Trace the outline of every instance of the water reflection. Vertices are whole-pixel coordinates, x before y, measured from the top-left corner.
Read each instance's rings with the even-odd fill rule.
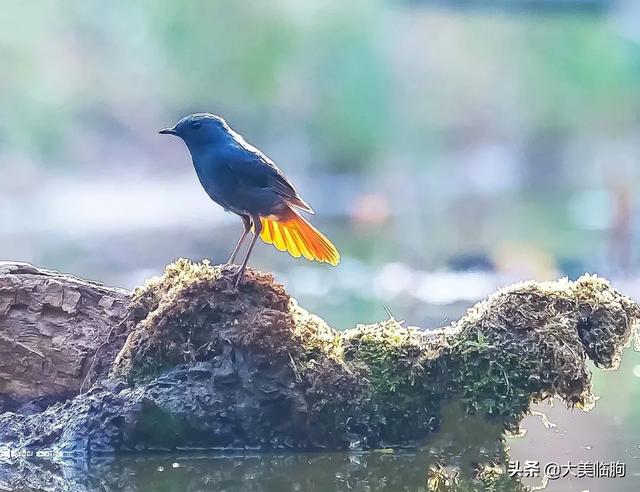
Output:
[[[100,490],[173,492],[196,491],[252,491],[267,492],[300,491],[308,492],[333,490],[338,491],[378,490],[409,491],[426,490],[426,469],[432,461],[428,453],[403,451],[387,452],[376,451],[364,453],[327,453],[263,454],[235,456],[210,454],[126,456],[111,458],[93,458],[88,462],[67,460],[56,464],[36,459],[0,465],[0,490],[16,490],[69,491],[79,492]]]
[[[98,490],[111,491],[241,491],[271,492],[294,491],[435,491],[472,490],[476,488],[451,488],[446,484],[453,475],[466,485],[482,487],[475,478],[478,471],[495,462],[503,462],[505,455],[500,423],[466,413],[456,401],[442,407],[442,421],[440,429],[419,449],[386,449],[363,452],[272,453],[238,454],[186,451],[182,454],[126,454],[113,457],[55,458],[6,458],[3,465],[0,457],[0,490],[39,490],[49,492],[68,491],[81,492]],[[499,490],[512,490],[509,483],[501,483]],[[428,480],[435,487],[427,488]]]

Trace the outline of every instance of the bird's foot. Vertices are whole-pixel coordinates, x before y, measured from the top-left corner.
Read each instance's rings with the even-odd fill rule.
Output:
[[[243,269],[240,269],[233,280],[233,285],[236,290],[237,290],[243,278],[244,274],[244,273]]]
[[[236,272],[227,272],[223,277],[225,282],[225,286],[223,290],[226,294],[238,294],[239,290],[238,287],[239,283],[238,278],[239,278]]]
[[[244,273],[239,265],[231,264],[224,264],[223,274],[227,283],[229,292],[237,292],[243,277],[243,273]]]

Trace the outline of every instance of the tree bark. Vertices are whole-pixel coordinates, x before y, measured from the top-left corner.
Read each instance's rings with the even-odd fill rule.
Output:
[[[63,399],[78,393],[91,369],[87,384],[108,368],[103,368],[98,358],[92,367],[94,355],[99,346],[106,359],[113,360],[113,353],[121,347],[126,336],[122,329],[130,293],[124,289],[109,288],[97,283],[22,263],[0,262],[0,408],[9,409],[27,400],[39,399]]]

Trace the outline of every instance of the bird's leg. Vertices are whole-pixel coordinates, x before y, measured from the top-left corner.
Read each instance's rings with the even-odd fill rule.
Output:
[[[259,236],[262,231],[262,224],[258,216],[252,216],[253,230],[253,236],[252,240],[237,276],[235,283],[235,287],[237,288],[242,278],[247,264],[250,256]]]
[[[244,230],[242,234],[232,252],[230,257],[226,263],[228,265],[233,264],[240,248],[245,238],[251,229],[251,220],[249,216],[242,215],[241,218],[243,221]]]

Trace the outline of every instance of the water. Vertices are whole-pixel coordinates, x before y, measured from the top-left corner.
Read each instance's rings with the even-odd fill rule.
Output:
[[[428,451],[382,450],[367,452],[352,452],[276,454],[257,454],[232,455],[199,453],[125,456],[74,461],[70,459],[56,463],[35,459],[19,462],[0,464],[0,490],[29,490],[85,492],[94,491],[165,492],[203,491],[243,492],[408,491],[426,491],[427,468],[435,462]],[[566,478],[549,482],[545,490],[563,492],[590,490],[607,490],[613,492],[629,492],[637,490],[637,484],[640,479],[640,464],[637,459],[627,462],[626,477],[591,479]],[[612,455],[603,455],[596,444],[593,449],[574,449],[569,452],[560,446],[553,457],[559,464],[571,459],[576,463],[581,459],[613,459]],[[539,452],[529,446],[523,448],[516,443],[516,452],[512,454],[512,460],[540,459]],[[623,436],[616,439],[619,446],[618,458],[625,455],[624,448],[629,444]],[[541,484],[541,478],[525,480],[528,485]],[[540,443],[538,439],[528,445]],[[548,456],[542,463],[551,461]]]
[[[219,491],[232,492],[249,491],[272,492],[294,491],[317,492],[332,490],[339,491],[376,490],[412,491],[425,490],[425,474],[428,458],[424,453],[400,452],[266,454],[236,455],[232,456],[199,454],[122,457],[111,459],[93,459],[87,463],[70,461],[57,465],[32,461],[17,472],[20,482],[13,485],[37,487],[47,483],[62,490],[84,491],[103,490],[147,492]]]

